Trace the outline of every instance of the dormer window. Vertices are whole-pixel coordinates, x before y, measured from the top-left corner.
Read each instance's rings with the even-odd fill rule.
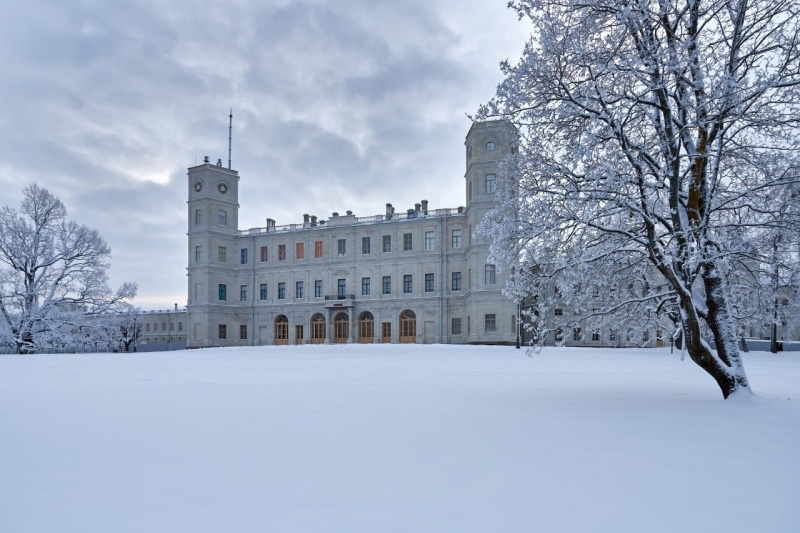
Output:
[[[496,150],[496,146],[497,147],[495,143],[491,141],[490,141],[486,143],[486,149],[488,152],[492,152]]]

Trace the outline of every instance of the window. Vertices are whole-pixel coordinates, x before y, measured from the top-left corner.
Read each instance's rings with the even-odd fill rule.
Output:
[[[224,264],[227,260],[226,252],[226,248],[221,246],[218,249],[218,261]]]
[[[201,225],[203,222],[203,213],[202,209],[196,209],[195,212],[195,225]]]
[[[594,341],[596,342],[601,340],[600,333],[600,331],[598,330],[594,330],[592,333],[591,337],[592,341]]]
[[[616,341],[617,339],[617,333],[615,329],[611,329],[609,332],[609,341]]]
[[[286,286],[285,282],[279,282],[278,285],[278,300],[282,300],[286,298],[285,292]]]
[[[453,248],[461,248],[462,244],[461,245],[462,239],[462,231],[460,228],[452,229],[451,246]]]
[[[413,249],[412,234],[410,233],[404,233],[403,236],[403,250],[406,251],[410,251]]]
[[[266,283],[261,283],[259,289],[260,287],[260,300],[267,300],[268,294],[268,287]]]
[[[452,272],[451,277],[451,291],[461,291],[461,272]]]
[[[391,235],[384,235],[382,238],[382,249],[384,253],[390,253],[391,251]]]
[[[195,249],[195,262],[201,262],[202,260],[202,246],[196,246]]]
[[[226,301],[227,299],[227,288],[225,284],[219,284],[218,287],[218,299],[221,301]]]
[[[490,141],[486,143],[486,150],[490,152],[491,152],[495,151],[496,147],[496,145],[494,142]]]
[[[411,293],[412,291],[412,275],[404,275],[403,278],[403,292],[406,293]]]
[[[362,255],[369,255],[371,252],[371,241],[370,237],[366,236],[368,237],[362,237]]]
[[[346,254],[346,239],[338,239],[337,244],[338,257],[339,256],[345,256]]]
[[[247,325],[240,325],[239,332],[239,336],[240,340],[246,340],[247,338]]]
[[[366,296],[370,295],[370,288],[371,278],[367,277],[363,277],[361,281],[361,295]]]
[[[302,281],[297,281],[296,284],[295,298],[298,299],[302,299],[304,296],[304,282]]]
[[[286,246],[285,244],[281,244],[279,245],[278,246],[278,261],[282,261],[286,260]]]
[[[451,335],[461,335],[462,333],[462,327],[461,318],[459,317],[457,318],[452,318],[451,321]]]
[[[472,183],[473,182],[469,181],[468,186],[468,202],[472,200]]]
[[[424,235],[424,242],[425,250],[433,250],[434,246],[434,231],[426,231]]]
[[[296,243],[296,255],[295,255],[297,260],[303,260],[304,258],[304,243],[300,242],[301,243]]]
[[[179,321],[178,324],[178,331],[181,332],[183,331],[183,325],[182,321]]]
[[[260,249],[260,262],[264,262],[268,261],[268,247],[266,246],[261,246]]]
[[[496,314],[485,314],[485,333],[494,333],[496,330]]]
[[[434,274],[432,273],[426,273],[425,275],[424,286],[424,291],[427,292],[434,292]]]
[[[150,323],[146,323],[146,332],[150,332]]]
[[[315,280],[314,285],[314,297],[317,298],[321,298],[322,296],[322,280]]]
[[[563,316],[564,312],[565,311],[561,308],[556,308],[554,311],[554,315],[557,316]]]
[[[218,213],[218,222],[219,226],[227,226],[227,212],[224,210],[219,210]]]
[[[321,258],[323,255],[323,245],[322,241],[315,241],[315,258]]]
[[[240,301],[245,302],[247,301],[247,285],[241,285],[240,288]]]
[[[496,269],[495,265],[486,264],[485,269],[485,285],[492,285],[496,284]]]
[[[344,298],[346,293],[346,279],[337,279],[337,297],[340,298]]]
[[[574,328],[573,329],[573,341],[581,341],[582,339],[582,332],[580,327],[576,327]]]
[[[494,193],[496,190],[496,174],[485,174],[485,193]]]
[[[382,294],[388,295],[391,294],[391,276],[383,276],[382,279]]]
[[[223,340],[227,338],[227,326],[224,324],[219,324],[218,329],[218,338],[222,340]]]
[[[167,324],[166,322],[162,322],[162,329],[161,327],[162,332],[165,332],[167,329]]]
[[[246,265],[248,262],[248,249],[246,248],[242,248],[241,251],[240,257],[240,261],[242,265]]]

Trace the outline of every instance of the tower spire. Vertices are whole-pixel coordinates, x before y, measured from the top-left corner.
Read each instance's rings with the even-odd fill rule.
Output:
[[[229,120],[229,132],[228,163],[228,169],[231,169],[231,156],[232,134],[232,108],[230,109]]]

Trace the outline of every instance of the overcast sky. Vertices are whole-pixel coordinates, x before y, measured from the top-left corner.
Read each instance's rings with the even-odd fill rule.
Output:
[[[3,74],[0,84],[0,205],[19,206],[23,186],[35,181],[63,199],[71,218],[98,229],[112,248],[111,284],[134,280],[140,285],[136,304],[146,308],[186,304],[186,170],[207,156],[227,162],[228,112],[233,107],[233,167],[240,175],[240,229],[264,226],[268,216],[279,224],[300,223],[305,212],[326,218],[335,211],[367,216],[382,213],[388,201],[400,212],[427,198],[432,208],[464,205],[464,137],[471,123],[465,115],[490,98],[500,80],[499,61],[520,57],[527,29],[502,0],[311,0],[307,1],[241,0],[214,2],[195,0],[29,0],[1,2],[0,56]]]

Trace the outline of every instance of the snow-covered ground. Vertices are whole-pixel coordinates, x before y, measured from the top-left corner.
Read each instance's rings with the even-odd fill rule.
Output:
[[[219,349],[164,353],[0,357],[0,531],[4,533],[317,532],[714,532],[799,531],[800,511],[800,354],[746,353],[745,364],[758,398],[723,402],[715,384],[696,365],[667,350],[548,349],[532,357],[514,348],[446,346],[332,346]]]

